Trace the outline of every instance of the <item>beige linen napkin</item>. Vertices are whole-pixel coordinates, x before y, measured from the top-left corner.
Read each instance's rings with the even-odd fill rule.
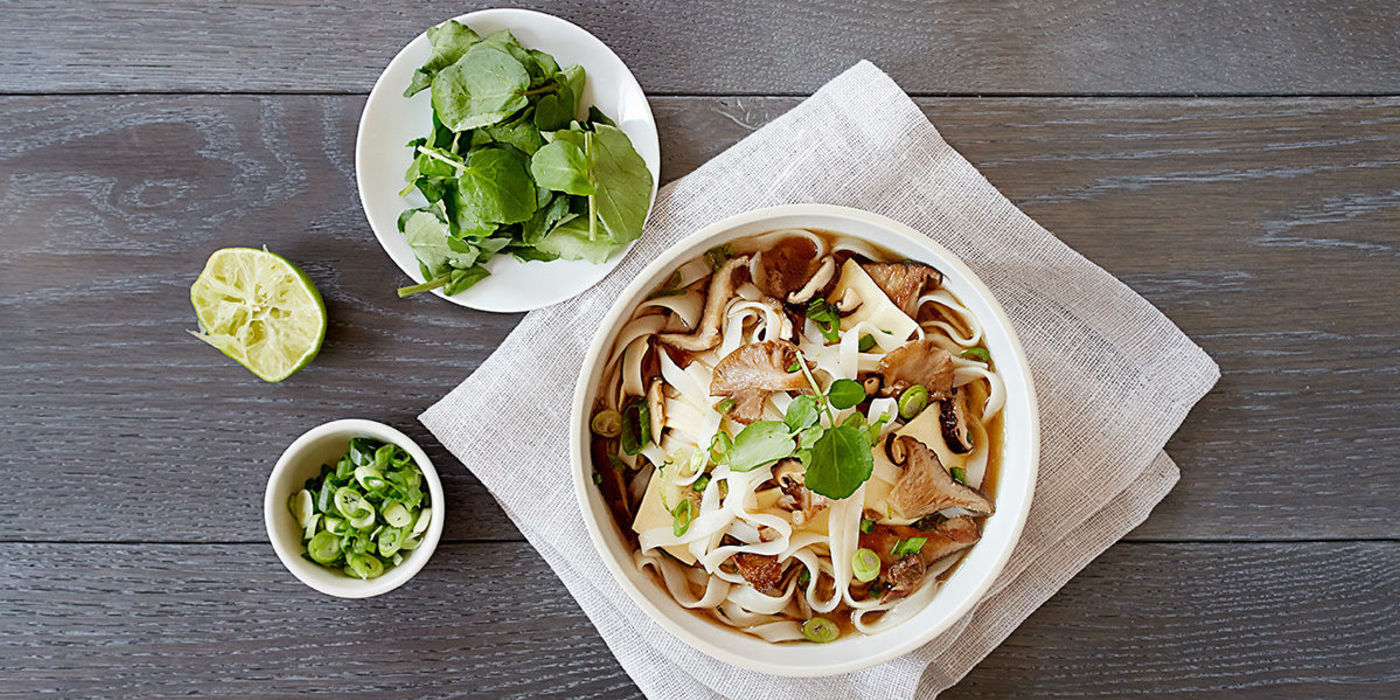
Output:
[[[1155,308],[1113,277],[1070,249],[1012,205],[948,144],[892,80],[869,62],[860,62],[793,109],[661,192],[645,234],[624,262],[602,283],[571,301],[530,313],[476,372],[419,418],[483,482],[568,588],[637,685],[653,697],[756,697],[799,700],[837,696],[887,699],[931,696],[955,683],[1081,568],[1143,520],[1174,484],[1179,472],[1161,449],[1189,410],[1220,376],[1215,363]],[[578,512],[568,466],[567,427],[574,383],[587,345],[612,301],[649,261],[678,239],[715,220],[753,208],[796,202],[819,202],[864,208],[897,219],[925,233],[963,258],[993,291],[1014,323],[1032,368],[1042,420],[1042,462],[1030,516],[1016,550],[986,598],[956,626],[917,651],[879,667],[831,678],[796,681],[750,672],[709,659],[668,634],[631,603],[597,556]]]

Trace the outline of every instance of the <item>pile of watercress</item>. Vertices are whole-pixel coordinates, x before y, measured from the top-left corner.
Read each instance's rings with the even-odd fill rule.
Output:
[[[463,291],[490,274],[483,264],[500,252],[511,254],[521,261],[567,259],[600,263],[639,236],[650,204],[653,176],[625,134],[594,106],[584,121],[575,120],[586,77],[581,66],[561,68],[548,53],[524,48],[507,29],[483,37],[453,20],[427,30],[433,56],[415,72],[405,97],[430,89],[433,132],[406,145],[415,152],[401,197],[418,190],[429,204],[402,213],[397,224],[416,254],[425,282],[398,290],[401,297],[441,287],[449,295]]]
[[[796,458],[805,468],[805,486],[813,492],[834,499],[848,498],[871,476],[873,465],[872,445],[877,442],[885,424],[893,416],[883,415],[871,425],[860,412],[851,413],[839,426],[835,422],[835,411],[853,407],[867,399],[861,383],[846,379],[838,379],[824,392],[820,391],[804,360],[800,359],[790,371],[803,371],[815,394],[798,396],[788,405],[783,421],[757,421],[748,425],[728,444],[722,439],[712,446],[717,461],[728,465],[731,470],[743,472],[770,466],[781,459]],[[823,414],[827,419],[827,426],[822,425]]]

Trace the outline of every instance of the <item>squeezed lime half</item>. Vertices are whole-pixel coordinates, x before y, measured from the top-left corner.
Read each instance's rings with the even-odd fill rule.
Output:
[[[320,293],[302,270],[281,256],[263,249],[235,247],[222,249],[213,253],[191,288],[191,300],[200,324],[200,332],[192,334],[241,364],[265,381],[279,382],[305,367],[316,355],[322,344],[327,326],[326,310]]]

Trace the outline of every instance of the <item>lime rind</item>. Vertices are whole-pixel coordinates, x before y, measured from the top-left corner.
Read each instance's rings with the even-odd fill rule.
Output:
[[[263,249],[243,248],[225,248],[213,253],[191,289],[191,298],[201,330],[192,334],[241,364],[266,382],[279,382],[305,367],[317,354],[324,339],[327,325],[324,302],[314,284],[297,266],[281,256]]]

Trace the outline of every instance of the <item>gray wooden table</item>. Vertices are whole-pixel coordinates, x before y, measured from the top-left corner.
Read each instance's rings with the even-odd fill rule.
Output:
[[[519,318],[466,311],[430,297],[396,299],[403,278],[374,242],[356,196],[352,155],[357,118],[372,81],[398,48],[429,24],[472,8],[468,2],[47,2],[0,1],[0,472],[8,487],[0,505],[0,693],[145,696],[211,694],[624,696],[638,693],[575,604],[478,483],[417,424],[414,416],[478,366]],[[652,99],[663,139],[663,182],[679,177],[778,114],[859,58],[872,58],[908,90],[952,143],[1031,216],[1151,300],[1218,360],[1224,375],[1168,446],[1183,479],[1148,522],[1089,566],[947,695],[1167,693],[1393,697],[1400,693],[1400,74],[1400,12],[1392,0],[1225,0],[1177,3],[1156,0],[736,3],[715,0],[600,3],[569,0],[535,4],[594,31],[630,64]],[[272,460],[295,435],[325,420],[356,416],[388,421],[422,442],[443,471],[450,507],[445,539],[429,566],[405,588],[367,602],[316,595],[282,570],[262,532],[261,494]],[[303,265],[325,295],[332,326],[312,367],[280,385],[266,385],[184,333],[195,325],[186,290],[209,252],[227,245],[266,245]]]

